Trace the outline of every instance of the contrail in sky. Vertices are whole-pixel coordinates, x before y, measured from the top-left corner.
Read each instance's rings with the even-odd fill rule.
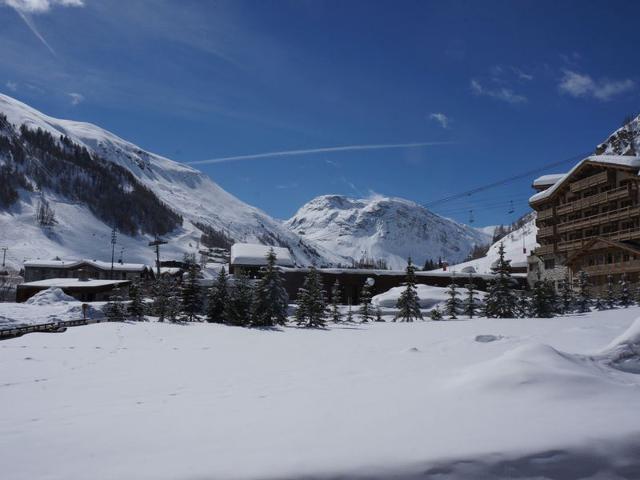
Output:
[[[30,18],[17,8],[13,8],[21,18],[32,32],[44,45],[53,55],[57,57],[57,55],[53,48],[49,44],[43,36],[42,36],[33,23]]]
[[[350,151],[382,150],[387,149],[414,148],[429,146],[450,144],[452,142],[420,142],[418,143],[387,144],[353,145],[296,150],[280,151],[255,154],[232,156],[215,158],[211,159],[187,162],[192,165],[203,164],[211,164],[235,161],[292,156],[309,155],[323,153],[330,153]]]

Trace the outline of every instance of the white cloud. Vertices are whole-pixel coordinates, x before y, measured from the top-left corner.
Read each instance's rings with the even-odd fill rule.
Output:
[[[7,81],[5,85],[6,85],[6,88],[13,92],[17,91],[18,86],[16,82],[11,81]]]
[[[561,92],[577,98],[582,97],[592,97],[604,101],[609,100],[616,96],[627,92],[635,88],[635,83],[632,79],[614,80],[605,79],[597,80],[593,79],[590,75],[579,73],[566,69],[558,87]]]
[[[57,6],[70,7],[80,7],[84,6],[84,0],[0,0],[0,2],[22,13],[41,13],[49,11],[53,7]]]
[[[67,94],[70,98],[71,105],[75,106],[79,104],[84,101],[84,97],[82,94],[73,92]]]
[[[506,87],[490,88],[483,87],[477,80],[473,79],[471,81],[471,89],[474,94],[481,96],[487,96],[493,98],[512,104],[526,103],[527,99],[524,95],[518,94]]]
[[[447,129],[451,120],[443,113],[437,112],[429,114],[429,118],[436,121],[440,124],[442,128]]]

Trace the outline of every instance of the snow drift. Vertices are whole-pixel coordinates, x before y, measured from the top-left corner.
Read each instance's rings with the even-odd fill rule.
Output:
[[[29,305],[34,305],[41,306],[50,305],[58,303],[77,302],[76,299],[64,293],[62,289],[58,288],[51,288],[44,290],[37,293],[24,302]]]

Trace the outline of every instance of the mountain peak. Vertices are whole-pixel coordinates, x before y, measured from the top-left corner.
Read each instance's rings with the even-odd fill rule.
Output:
[[[597,146],[595,151],[596,155],[601,155],[605,154],[614,155],[624,155],[635,156],[640,154],[640,114],[634,118],[630,118],[625,121],[624,125],[611,134],[605,141]]]

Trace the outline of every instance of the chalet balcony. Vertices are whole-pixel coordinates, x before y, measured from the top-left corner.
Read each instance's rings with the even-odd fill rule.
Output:
[[[541,221],[550,219],[554,217],[554,208],[550,208],[542,210],[541,210],[537,212],[537,220]]]
[[[579,230],[613,222],[640,216],[640,207],[626,207],[624,208],[588,217],[570,222],[558,224],[558,233],[563,233],[571,231]]]
[[[555,235],[555,227],[553,226],[548,226],[546,227],[539,227],[537,233],[537,237],[540,238],[551,237]]]
[[[579,211],[597,205],[607,203],[611,201],[628,198],[630,194],[628,187],[621,187],[609,191],[598,194],[579,200],[558,206],[556,209],[558,215],[563,215]]]
[[[609,233],[585,237],[581,239],[557,243],[557,251],[564,252],[576,250],[583,248],[590,240],[598,237],[605,238],[615,241],[623,241],[640,239],[640,228],[636,227]]]
[[[616,274],[640,271],[640,260],[629,260],[631,261],[589,266],[584,266],[582,269],[590,275],[603,275]]]
[[[554,248],[554,244],[546,244],[540,246],[535,249],[534,254],[538,256],[551,254],[554,253],[555,249]]]
[[[602,172],[577,181],[570,184],[570,188],[571,192],[576,192],[598,185],[608,182],[608,173],[606,170]]]

